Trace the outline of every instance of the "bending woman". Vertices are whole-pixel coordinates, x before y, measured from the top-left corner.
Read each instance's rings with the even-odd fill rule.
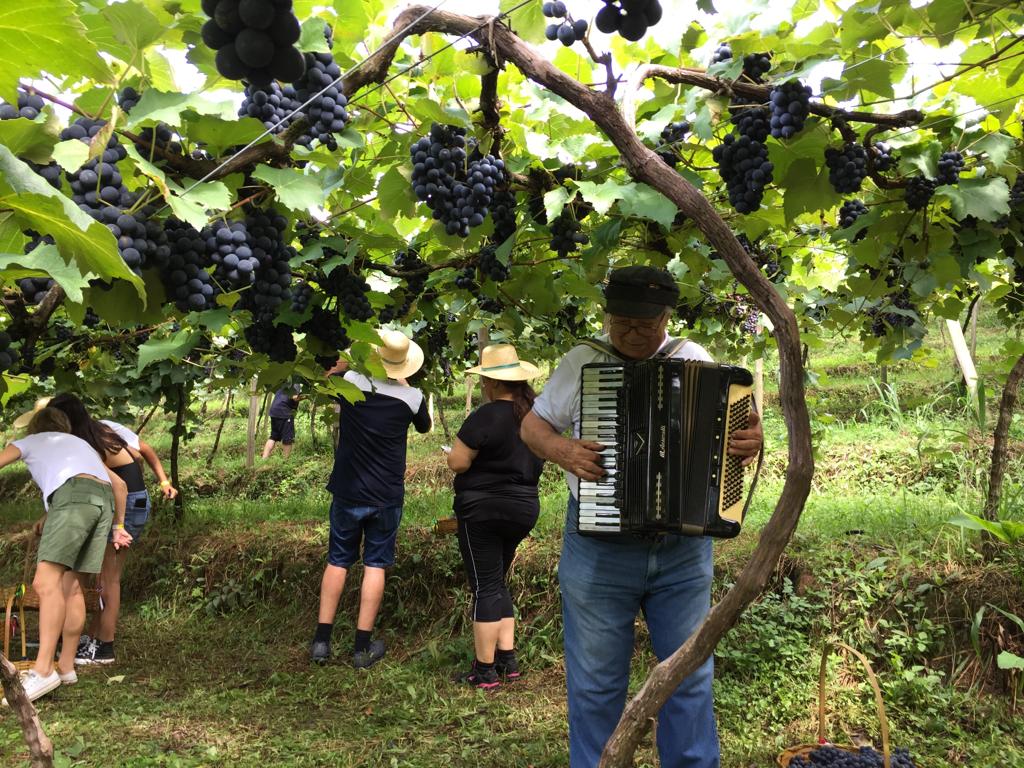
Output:
[[[100,456],[106,466],[126,484],[128,493],[125,516],[125,528],[134,540],[138,539],[148,519],[151,505],[140,465],[129,448],[128,439],[138,440],[138,436],[121,426],[113,423],[109,424],[92,419],[81,401],[74,395],[65,393],[54,397],[48,404],[66,414],[70,422],[72,434],[87,442]],[[83,634],[77,649],[75,663],[79,665],[110,664],[115,661],[114,642],[120,607],[120,585],[126,554],[116,549],[108,542],[98,578],[98,584],[102,600],[100,613],[94,617],[88,634]],[[164,475],[161,484],[167,496],[172,497],[176,493]],[[152,455],[159,467],[159,460],[147,445]],[[163,475],[162,465],[157,475]]]
[[[540,373],[534,365],[520,361],[512,344],[486,346],[481,355],[481,365],[467,371],[481,376],[481,386],[487,402],[467,417],[448,456],[448,466],[456,473],[454,509],[458,524],[458,540],[473,598],[473,626],[475,659],[470,671],[459,679],[481,689],[495,689],[502,679],[510,681],[520,677],[514,642],[514,609],[506,578],[519,543],[531,532],[539,515],[538,483],[544,462],[532,454],[519,437],[520,422],[530,410],[536,395],[527,381]]]

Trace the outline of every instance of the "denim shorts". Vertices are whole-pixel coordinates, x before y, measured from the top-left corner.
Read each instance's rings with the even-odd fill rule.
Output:
[[[346,506],[335,497],[330,509],[330,530],[328,563],[336,567],[349,568],[359,559],[361,541],[363,545],[362,559],[365,566],[383,568],[392,567],[395,561],[395,545],[402,514],[402,506],[378,507],[358,507]]]
[[[147,490],[127,493],[125,517],[125,529],[132,537],[133,543],[138,540],[149,518],[151,507],[151,501]],[[112,529],[107,541],[112,541]]]

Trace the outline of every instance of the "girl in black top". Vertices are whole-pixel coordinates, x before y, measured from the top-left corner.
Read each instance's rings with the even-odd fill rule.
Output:
[[[515,654],[513,606],[506,579],[517,547],[535,525],[539,512],[538,483],[544,462],[532,454],[519,437],[519,423],[532,406],[536,394],[527,382],[540,373],[534,365],[520,361],[512,344],[486,346],[481,355],[482,364],[467,371],[481,375],[481,386],[487,402],[467,417],[448,456],[448,466],[456,473],[454,509],[458,524],[459,543],[473,597],[474,665],[460,679],[484,690],[498,687],[500,679],[515,680],[520,674]]]

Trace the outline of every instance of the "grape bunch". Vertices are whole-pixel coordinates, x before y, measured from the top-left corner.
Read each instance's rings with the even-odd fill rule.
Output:
[[[860,190],[863,181],[867,175],[867,152],[862,145],[850,142],[843,145],[842,149],[831,147],[826,148],[825,153],[826,164],[829,170],[829,182],[838,193],[842,194],[856,192]]]
[[[212,307],[217,290],[207,269],[208,261],[205,238],[190,224],[170,217],[164,224],[168,254],[160,270],[161,278],[168,296],[181,311],[201,311]]]
[[[470,229],[483,223],[497,190],[505,185],[504,162],[490,155],[476,157],[467,163],[465,128],[433,123],[429,135],[421,138],[412,145],[410,152],[413,163],[412,182],[415,194],[431,208],[434,218],[442,222],[448,234],[467,237]]]
[[[868,310],[867,314],[872,320],[870,328],[872,334],[876,337],[884,337],[889,329],[914,326],[915,321],[916,308],[911,300],[908,289],[903,289],[884,298],[880,304]],[[898,311],[886,311],[886,306]],[[904,314],[906,312],[915,314]]]
[[[729,294],[726,298],[729,318],[740,325],[741,334],[752,335],[757,333],[760,314],[758,309],[750,303],[749,297],[742,294]]]
[[[724,142],[713,149],[713,157],[719,166],[719,172],[726,184],[730,201],[737,212],[746,214],[758,210],[766,187],[773,179],[774,166],[768,159],[767,147],[763,143],[753,140],[747,135],[728,134],[725,138]]]
[[[896,164],[896,158],[889,147],[883,143],[875,142],[873,146],[872,155],[874,169],[880,172],[885,172],[894,168]]]
[[[348,348],[352,344],[346,332],[340,321],[337,312],[321,307],[314,307],[311,318],[301,326],[301,330],[311,336],[334,355],[328,367],[337,359],[337,353]]]
[[[545,32],[547,39],[552,41],[557,40],[567,47],[584,38],[588,27],[587,22],[582,19],[573,20],[569,18],[566,4],[561,0],[555,0],[542,3],[542,12],[545,17],[564,20],[560,23],[552,23],[547,25]]]
[[[517,229],[516,212],[516,200],[515,193],[503,186],[494,194],[490,210],[494,229],[491,238],[492,242],[499,245],[503,243],[509,238],[515,235]]]
[[[916,176],[908,179],[905,194],[905,201],[906,205],[909,210],[920,210],[925,208],[933,195],[937,185],[935,181],[922,176]]]
[[[493,245],[486,245],[479,251],[478,260],[478,266],[481,274],[495,282],[503,282],[509,277],[509,266],[501,262],[497,257],[496,253],[497,247]]]
[[[868,212],[866,205],[860,199],[853,199],[844,202],[840,208],[838,218],[839,228],[844,229],[853,226],[857,219]],[[858,233],[855,239],[861,239],[866,233],[866,229]]]
[[[733,55],[731,47],[728,43],[723,43],[718,45],[712,55],[710,63],[711,65],[733,59]]]
[[[617,32],[625,39],[631,41],[639,41],[646,33],[649,27],[658,23],[662,18],[663,10],[658,0],[604,0],[605,6],[596,14],[595,24],[600,31],[609,34]]]
[[[136,142],[136,146],[147,156],[152,157],[154,149],[158,149],[165,153],[181,154],[182,150],[181,144],[174,141],[174,135],[171,127],[164,123],[159,123],[154,127],[147,127],[140,130],[138,135],[142,142]],[[131,86],[127,86],[120,91],[117,98],[121,109],[127,114],[137,105],[142,96]]]
[[[422,294],[427,281],[428,271],[428,265],[420,258],[418,247],[410,246],[407,250],[398,252],[394,258],[394,266],[400,271],[405,282],[405,289],[401,296],[402,300],[401,304],[387,307],[380,311],[379,318],[382,323],[386,323],[398,318],[406,316],[411,308],[413,301]]]
[[[499,299],[482,296],[479,296],[477,302],[478,307],[482,311],[496,314],[500,314],[504,309],[504,304]]]
[[[332,270],[326,281],[320,283],[325,291],[337,299],[342,310],[346,317],[354,321],[365,321],[370,319],[374,314],[366,295],[369,287],[366,281],[352,268],[348,265],[339,265]]]
[[[771,53],[766,52],[748,54],[744,56],[742,74],[755,83],[760,83],[764,82],[764,76],[771,70]]]
[[[779,249],[775,246],[767,243],[757,242],[751,242],[747,236],[741,233],[736,236],[752,260],[772,282],[778,282],[785,278],[786,272],[779,260],[780,258]]]
[[[300,25],[291,8],[293,0],[202,0],[202,9],[210,19],[203,25],[201,32],[203,42],[216,52],[215,62],[218,72],[229,80],[245,80],[257,86],[267,85],[274,79],[290,82],[298,80],[304,72],[305,62],[303,55],[294,46],[301,34]]]
[[[1024,172],[1018,174],[1014,184],[1010,190],[1008,202],[1012,210],[1015,210],[1024,207]]]
[[[255,271],[260,263],[249,243],[249,234],[244,221],[229,222],[222,220],[202,230],[202,234],[206,243],[206,250],[211,262],[216,268],[216,278],[232,289],[244,288],[255,282]]]
[[[290,115],[301,106],[302,102],[298,100],[295,87],[291,85],[281,85],[275,81],[259,87],[250,84],[245,87],[243,100],[237,114],[241,117],[249,116],[259,120],[274,133],[281,133],[292,121]]]
[[[297,106],[312,100],[304,109],[309,125],[307,132],[296,142],[307,147],[316,139],[332,151],[337,150],[337,143],[333,134],[343,131],[348,120],[346,96],[341,92],[340,78],[342,73],[331,53],[306,54],[306,73],[295,84]]]
[[[958,151],[951,151],[942,153],[938,161],[938,171],[936,180],[938,185],[954,185],[958,183],[961,171],[964,167],[965,163],[963,155]]]
[[[678,164],[680,157],[678,149],[676,145],[684,140],[691,127],[687,121],[670,122],[663,130],[660,135],[661,145],[656,152],[666,164],[674,167]]]
[[[17,284],[24,298],[26,304],[37,305],[41,302],[49,290],[56,282],[49,278],[28,277],[18,280]]]
[[[7,120],[19,118],[24,118],[34,120],[38,116],[45,106],[45,102],[41,97],[34,93],[19,93],[17,97],[17,107],[11,104],[0,102],[0,120]]]
[[[577,251],[580,247],[590,242],[589,236],[581,231],[581,220],[590,213],[591,207],[585,203],[573,203],[565,206],[561,212],[549,225],[549,230],[551,235],[550,249],[556,252],[563,258],[569,254]]]
[[[776,86],[772,89],[770,97],[771,111],[771,135],[778,139],[789,139],[801,130],[809,113],[809,103],[812,92],[811,88],[802,84],[799,80],[791,80]]]
[[[766,106],[755,104],[750,104],[738,98],[734,98],[730,105],[730,121],[736,126],[736,130],[739,135],[748,137],[755,142],[764,143],[771,132],[771,110]]]
[[[310,304],[314,292],[312,286],[308,283],[304,281],[299,281],[294,287],[291,293],[291,307],[292,311],[298,314],[304,313]]]
[[[882,768],[884,761],[883,755],[870,747],[862,747],[856,752],[850,752],[828,745],[817,747],[806,756],[795,756],[789,764],[791,768]],[[905,748],[897,748],[890,753],[891,768],[915,768],[914,762]]]
[[[272,322],[280,306],[292,299],[291,287],[292,277],[289,260],[295,253],[294,249],[283,245],[269,254],[268,258],[256,270],[252,289],[244,294],[239,304],[241,308],[250,310],[258,321]]]
[[[286,325],[258,321],[245,329],[244,335],[253,352],[267,354],[270,360],[274,362],[290,362],[298,355],[291,327]]]
[[[460,271],[456,276],[454,283],[456,288],[473,292],[479,291],[479,287],[476,281],[476,268],[469,266]]]

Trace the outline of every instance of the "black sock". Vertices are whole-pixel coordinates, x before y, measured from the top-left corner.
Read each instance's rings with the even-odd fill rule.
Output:
[[[485,673],[490,671],[494,671],[495,667],[495,662],[488,663],[482,662],[477,658],[475,661],[475,668],[477,672]]]
[[[495,659],[496,661],[505,662],[514,661],[516,658],[516,652],[514,648],[508,650],[498,649],[496,650]]]
[[[358,653],[359,652],[366,651],[369,647],[372,635],[372,630],[363,630],[357,629],[355,637],[354,652]]]
[[[333,627],[333,623],[318,623],[315,633],[314,640],[316,642],[330,642]]]

